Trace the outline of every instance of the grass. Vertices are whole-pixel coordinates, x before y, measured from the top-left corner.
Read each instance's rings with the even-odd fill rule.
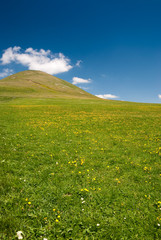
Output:
[[[0,239],[17,239],[16,232],[22,231],[25,239],[71,239],[95,240],[100,239],[116,239],[121,240],[137,239],[142,240],[161,239],[161,119],[161,104],[145,104],[98,100],[28,99],[1,97],[0,111],[1,115],[0,131],[1,141],[0,159],[1,171],[1,214],[0,225],[1,230]]]

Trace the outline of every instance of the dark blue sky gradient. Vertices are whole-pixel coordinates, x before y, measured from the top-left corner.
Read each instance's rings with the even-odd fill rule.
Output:
[[[105,1],[97,0],[67,0],[51,1],[24,0],[6,1],[2,0],[0,11],[0,30],[1,32],[0,45],[1,56],[3,51],[9,47],[20,46],[24,49],[31,47],[34,49],[49,49],[54,53],[62,52],[65,56],[69,56],[73,65],[79,59],[83,61],[80,68],[74,68],[68,72],[56,75],[70,82],[74,76],[92,79],[92,83],[87,86],[89,87],[88,91],[94,94],[105,94],[109,93],[119,96],[121,100],[148,102],[161,102],[157,95],[161,93],[161,0],[132,0],[128,1],[122,0]],[[11,67],[16,71],[26,70],[23,66],[11,65],[6,67]],[[3,66],[0,66],[1,71]],[[87,85],[81,85],[86,87]]]

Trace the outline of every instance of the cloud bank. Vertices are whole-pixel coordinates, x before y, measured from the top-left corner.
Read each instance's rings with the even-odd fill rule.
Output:
[[[158,98],[161,99],[161,94],[160,95],[159,93]]]
[[[96,95],[97,97],[105,99],[115,99],[120,97],[110,94],[104,94],[102,95]]]
[[[8,76],[14,73],[12,69],[10,69],[6,68],[5,70],[4,68],[0,74],[0,78],[1,76],[3,78]]]
[[[72,84],[76,84],[74,85],[78,84],[91,83],[91,79],[85,79],[77,77],[73,77],[73,79],[71,80],[73,80]]]
[[[11,63],[13,62],[18,64],[22,64],[24,66],[28,67],[29,70],[38,70],[43,71],[50,74],[57,74],[65,72],[67,72],[73,67],[70,63],[70,59],[66,57],[61,53],[55,54],[53,55],[50,50],[45,51],[44,49],[40,49],[39,52],[37,49],[29,48],[23,51],[20,46],[14,46],[16,47],[11,47],[5,50],[0,60],[2,65],[6,65]]]

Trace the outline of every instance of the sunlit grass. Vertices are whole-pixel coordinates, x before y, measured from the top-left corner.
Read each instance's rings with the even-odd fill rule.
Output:
[[[0,225],[1,231],[0,239],[17,239],[16,232],[22,231],[24,239],[127,239],[161,239],[161,233],[161,161],[161,105],[140,104],[112,101],[88,100],[81,100],[21,99],[5,99],[0,107],[1,115],[1,146],[0,159],[1,169],[1,221]]]

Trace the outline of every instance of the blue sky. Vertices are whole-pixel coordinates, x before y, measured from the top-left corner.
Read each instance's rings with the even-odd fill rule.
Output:
[[[1,0],[0,25],[1,36],[0,41],[0,79],[10,74],[29,69],[42,70],[75,84],[80,87],[93,94],[105,98],[129,101],[144,102],[161,103],[161,0],[114,0],[110,1],[106,0],[49,0],[44,1],[38,0],[23,0],[7,1]]]

